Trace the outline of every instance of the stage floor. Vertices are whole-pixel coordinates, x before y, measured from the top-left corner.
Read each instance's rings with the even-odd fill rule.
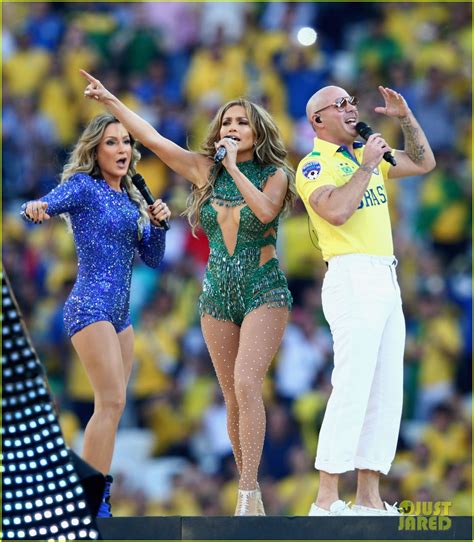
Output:
[[[429,518],[418,517],[410,518],[412,525],[406,524],[407,518],[383,517],[335,517],[331,518],[299,517],[121,517],[106,519],[98,519],[97,523],[104,540],[472,540],[472,517],[435,517]],[[445,520],[439,523],[439,519]]]

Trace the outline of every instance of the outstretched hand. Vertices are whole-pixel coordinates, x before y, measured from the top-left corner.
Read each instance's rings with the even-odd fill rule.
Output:
[[[400,94],[389,88],[380,86],[378,88],[383,97],[385,101],[385,107],[377,107],[373,110],[378,113],[384,114],[388,116],[402,118],[407,116],[410,110],[406,101]]]
[[[46,211],[48,207],[48,203],[40,200],[34,200],[28,202],[24,211],[24,214],[28,220],[37,223],[41,223],[45,220],[50,220],[50,215]]]
[[[87,72],[81,68],[80,72],[89,82],[89,83],[84,91],[84,95],[86,98],[93,99],[104,102],[114,96],[102,85],[102,84],[99,80],[95,78]]]

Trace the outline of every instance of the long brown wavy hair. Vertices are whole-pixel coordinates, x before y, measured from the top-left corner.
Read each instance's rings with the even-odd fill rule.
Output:
[[[238,98],[223,105],[216,114],[209,128],[208,134],[201,148],[201,153],[212,160],[215,153],[214,143],[220,140],[220,132],[225,113],[233,106],[240,106],[244,108],[251,128],[256,138],[254,153],[254,161],[263,166],[273,165],[284,170],[288,179],[288,187],[283,206],[283,212],[288,213],[296,198],[296,194],[294,182],[295,173],[293,167],[286,161],[287,153],[279,131],[272,118],[268,112],[260,106],[244,98]],[[207,183],[201,189],[194,184],[188,200],[187,210],[183,213],[187,217],[194,235],[199,222],[200,211],[205,202],[211,197],[215,181],[224,166],[220,163],[212,165]]]
[[[119,123],[119,120],[109,113],[104,113],[94,117],[85,128],[70,155],[63,169],[60,179],[60,184],[64,183],[73,175],[80,172],[86,173],[92,177],[101,179],[102,175],[96,160],[96,150],[102,139],[106,129],[110,124]],[[137,206],[140,213],[139,224],[139,234],[141,238],[144,225],[149,222],[149,217],[146,210],[146,205],[144,200],[137,188],[133,185],[131,178],[136,172],[136,166],[141,157],[139,152],[136,147],[136,142],[130,134],[132,152],[129,167],[126,174],[121,178],[121,185],[127,192],[130,198]],[[62,215],[70,227],[70,220],[68,214]]]

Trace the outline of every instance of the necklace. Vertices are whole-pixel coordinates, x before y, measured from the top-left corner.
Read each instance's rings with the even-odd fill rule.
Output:
[[[234,207],[246,203],[234,180],[225,168],[223,168],[216,179],[214,183],[213,189],[210,201],[220,206],[229,207]],[[252,160],[237,163],[238,168],[256,187],[260,189],[262,182],[261,176],[262,168]]]

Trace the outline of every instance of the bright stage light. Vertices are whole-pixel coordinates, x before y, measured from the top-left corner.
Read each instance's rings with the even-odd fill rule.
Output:
[[[299,29],[297,35],[297,39],[300,44],[304,46],[309,46],[314,45],[317,39],[317,32],[313,28],[309,27],[303,27]]]
[[[3,424],[1,429],[2,439],[3,505],[1,538],[12,539],[70,540],[89,539],[99,539],[99,533],[87,507],[84,491],[76,474],[58,424],[43,369],[31,345],[23,327],[21,315],[6,279],[2,273],[2,322],[3,354],[1,359],[3,397],[2,395]]]

